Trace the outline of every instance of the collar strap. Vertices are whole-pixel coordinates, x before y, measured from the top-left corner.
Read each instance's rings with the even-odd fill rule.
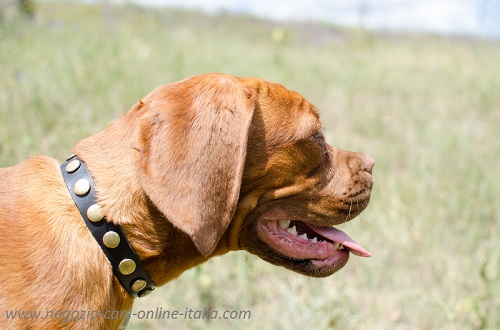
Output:
[[[72,197],[80,212],[87,226],[108,259],[111,263],[114,274],[123,286],[132,297],[143,297],[154,290],[155,286],[142,264],[139,258],[135,253],[126,239],[120,227],[106,220],[97,201],[95,194],[95,184],[83,161],[73,154],[61,166],[61,170],[63,177]]]

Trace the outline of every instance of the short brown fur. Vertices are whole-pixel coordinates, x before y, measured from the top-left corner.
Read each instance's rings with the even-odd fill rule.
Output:
[[[363,176],[370,166],[364,154],[346,152],[312,140],[322,129],[316,109],[299,95],[279,85],[252,78],[239,78],[222,74],[208,74],[161,86],[133,106],[131,110],[104,130],[79,142],[72,151],[86,163],[96,183],[98,200],[108,220],[119,224],[157,286],[164,284],[212,257],[233,250],[245,249],[271,262],[310,275],[325,276],[330,274],[315,273],[268,255],[254,228],[259,216],[274,205],[290,209],[299,216],[308,218],[314,224],[329,226],[352,219],[368,204],[371,179]],[[131,309],[133,301],[114,276],[109,263],[87,228],[69,194],[61,175],[58,161],[45,156],[35,156],[16,166],[0,169],[0,232],[3,238],[0,248],[0,312],[20,310],[91,310],[103,311]],[[0,316],[0,328],[7,329],[116,329],[121,321],[101,318],[66,322],[56,319],[35,320],[7,319],[4,314]],[[364,193],[354,209],[347,214],[341,204],[343,196],[353,189]]]

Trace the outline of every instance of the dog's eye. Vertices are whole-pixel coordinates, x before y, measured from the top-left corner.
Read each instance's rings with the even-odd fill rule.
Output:
[[[310,137],[313,138],[315,140],[320,140],[320,141],[324,140],[324,138],[322,132],[318,132],[314,134]]]
[[[312,135],[311,135],[310,139],[316,143],[324,150],[326,149],[326,143],[325,138],[322,131],[318,131],[318,132]]]
[[[310,136],[310,140],[317,146],[318,146],[322,154],[322,160],[323,158],[322,164],[328,164],[329,162],[329,154],[327,150],[327,145],[323,134],[322,131],[320,131]]]

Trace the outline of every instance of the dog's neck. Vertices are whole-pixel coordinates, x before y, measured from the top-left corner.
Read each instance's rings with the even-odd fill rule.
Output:
[[[186,270],[205,262],[207,258],[201,255],[196,248],[188,235],[174,227],[154,205],[145,194],[137,178],[135,163],[136,152],[132,147],[132,140],[134,136],[134,123],[130,123],[131,117],[125,116],[115,122],[103,131],[80,141],[72,151],[85,162],[96,184],[97,198],[107,219],[120,226],[135,252],[140,258],[155,284],[159,286],[177,277]],[[227,240],[223,237],[220,244],[211,256],[220,255],[230,251],[226,244]]]

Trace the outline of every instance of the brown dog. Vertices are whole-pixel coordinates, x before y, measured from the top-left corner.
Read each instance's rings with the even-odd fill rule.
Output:
[[[119,225],[157,287],[174,279],[188,269],[231,250],[246,250],[274,264],[311,276],[328,276],[344,266],[351,253],[362,256],[370,255],[343,232],[332,227],[352,219],[368,205],[372,183],[373,160],[367,155],[340,150],[326,144],[316,108],[299,95],[281,86],[258,79],[239,78],[222,74],[207,74],[159,87],[136,104],[128,113],[101,132],[79,142],[73,151],[86,164],[95,182],[98,201],[107,220]],[[116,329],[123,320],[114,318],[63,317],[62,311],[96,311],[100,312],[130,310],[133,300],[114,275],[108,260],[85,224],[63,180],[59,162],[46,156],[35,156],[16,166],[0,170],[0,232],[3,237],[0,250],[0,329],[52,329],[64,327],[68,329]],[[41,311],[41,317],[22,317],[17,311]]]

